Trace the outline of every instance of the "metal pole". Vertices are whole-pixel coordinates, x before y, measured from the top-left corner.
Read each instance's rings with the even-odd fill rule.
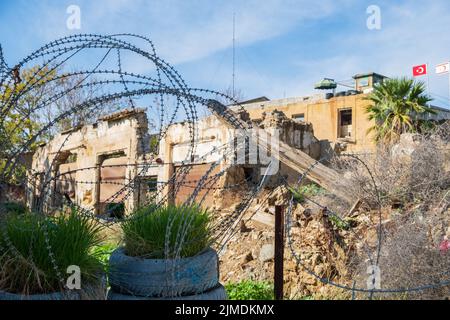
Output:
[[[232,42],[233,50],[233,54],[232,77],[232,98],[235,99],[236,99],[235,94],[235,41],[236,43],[235,34],[235,13],[233,13],[233,38]]]
[[[275,241],[274,264],[274,292],[276,300],[283,300],[283,289],[284,279],[283,275],[284,263],[284,206],[275,206]]]

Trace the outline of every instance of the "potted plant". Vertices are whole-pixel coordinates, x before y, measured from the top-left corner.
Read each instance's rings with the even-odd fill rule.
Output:
[[[21,214],[7,213],[1,218],[0,225],[0,300],[52,300],[101,298],[102,286],[101,282],[103,265],[96,255],[91,250],[101,242],[100,227],[90,218],[78,215],[74,209],[70,214],[50,217],[29,213]],[[67,280],[73,273],[68,273],[68,266],[79,266],[81,290],[70,290],[66,288]]]
[[[151,205],[134,212],[123,224],[124,246],[120,247],[113,252],[110,258],[109,273],[109,282],[111,289],[108,293],[108,299],[114,300],[135,299],[176,299],[213,300],[227,299],[223,286],[219,283],[218,257],[216,251],[211,248],[212,242],[212,222],[210,214],[196,205],[186,206],[179,206],[171,205],[159,207]]]

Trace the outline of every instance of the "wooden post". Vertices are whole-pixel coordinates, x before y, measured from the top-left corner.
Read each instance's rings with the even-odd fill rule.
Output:
[[[284,270],[284,206],[275,206],[275,241],[274,264],[274,292],[276,300],[283,300],[283,292],[284,278],[283,274]]]

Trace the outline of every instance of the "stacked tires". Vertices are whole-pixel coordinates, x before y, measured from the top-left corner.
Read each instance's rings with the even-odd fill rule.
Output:
[[[217,253],[213,249],[209,249],[196,256],[174,260],[158,259],[146,259],[135,257],[131,257],[126,255],[123,248],[119,248],[113,252],[110,258],[109,281],[111,288],[108,293],[108,300],[223,300],[227,298],[224,287],[219,282],[218,259]]]

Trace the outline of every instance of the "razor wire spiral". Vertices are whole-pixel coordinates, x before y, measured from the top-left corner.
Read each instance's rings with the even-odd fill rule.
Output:
[[[20,112],[21,120],[12,128],[12,132],[18,130],[25,120],[51,106],[72,92],[101,86],[111,90],[85,100],[59,114],[47,123],[35,134],[9,150],[5,158],[5,164],[0,173],[0,192],[4,192],[12,173],[20,164],[19,158],[34,143],[68,117],[82,110],[91,114],[99,114],[105,104],[121,102],[132,110],[138,110],[136,99],[153,96],[158,102],[158,109],[149,103],[148,109],[158,112],[155,122],[158,142],[165,138],[169,126],[179,120],[180,114],[188,125],[188,135],[189,147],[180,170],[165,181],[157,181],[158,188],[143,205],[151,203],[161,206],[184,186],[193,189],[185,202],[202,204],[210,191],[231,190],[243,185],[250,186],[249,191],[241,195],[240,203],[233,212],[215,224],[213,228],[218,247],[221,251],[236,231],[237,225],[249,208],[252,201],[265,185],[267,177],[264,173],[258,182],[247,180],[220,188],[215,186],[218,181],[234,164],[226,164],[217,172],[212,172],[223,164],[222,159],[212,162],[204,175],[197,180],[187,180],[190,169],[189,164],[194,156],[197,148],[199,109],[204,108],[226,120],[232,127],[243,134],[252,127],[252,123],[244,121],[214,99],[221,97],[243,110],[239,102],[221,93],[205,89],[189,87],[176,69],[158,56],[151,39],[133,34],[100,35],[86,34],[66,37],[51,42],[43,46],[12,67],[6,65],[0,45],[0,82],[1,102],[0,129],[4,125],[8,112]],[[92,172],[98,167],[84,167],[61,173],[56,171],[58,157],[74,132],[67,134],[44,173],[43,183],[39,185],[33,178],[37,172],[32,172],[26,179],[27,192],[39,188],[40,199],[36,207],[38,212],[43,213],[50,207],[55,192],[62,196],[61,192],[52,189],[52,184],[69,180],[78,185],[116,184],[121,188],[103,202],[116,204],[119,197],[123,200],[130,198],[138,186],[139,179],[146,176],[151,167],[156,164],[155,159],[148,159],[144,156],[136,167],[137,172],[133,178],[126,178],[124,182],[71,180],[70,175],[85,171]],[[293,246],[292,232],[292,212],[294,200],[291,196],[286,214],[286,231],[288,246],[297,265],[320,281],[348,291],[367,293],[371,296],[375,293],[385,293],[419,291],[450,284],[450,279],[440,283],[407,288],[369,289],[337,283],[331,279],[322,277],[306,266]],[[18,110],[16,106],[26,94],[30,94],[46,85],[68,78],[79,79],[73,88],[57,90],[31,110]],[[167,239],[165,250],[170,274],[167,281],[173,284],[176,280],[174,266],[181,253],[186,231],[193,217],[185,216],[181,233],[177,235],[175,248],[171,248]],[[49,78],[50,73],[64,68],[84,53],[100,56],[90,69],[63,72]],[[79,214],[88,216],[109,228],[130,218],[126,217],[120,220],[101,217],[92,210],[74,202],[67,204],[78,209]],[[126,70],[126,54],[131,54],[143,59],[151,68],[152,75],[146,75]],[[381,203],[378,197],[379,212],[376,253],[374,258],[366,244],[365,249],[368,259],[377,266],[383,241],[381,226]],[[34,65],[39,66],[30,79],[20,91],[16,91],[18,84],[13,72]],[[225,144],[202,155],[200,161],[217,152],[232,153],[234,149]],[[0,233],[12,253],[19,254],[9,239],[4,227],[0,226]],[[54,260],[52,249],[47,237],[47,249],[59,278],[64,283],[63,277]],[[320,159],[298,178],[297,188],[306,180],[310,171],[324,159]],[[334,217],[345,223],[341,214],[315,203]],[[362,163],[371,177],[370,168],[356,155],[342,155],[342,157],[350,157]],[[279,186],[286,188],[291,187],[285,179],[278,179]],[[143,155],[148,149],[141,138],[141,148]],[[171,227],[169,223],[165,237],[170,238]],[[169,109],[166,98],[174,99]],[[12,88],[12,94],[6,94],[5,87]],[[172,195],[163,191],[172,186]],[[260,206],[267,201],[271,193],[261,201]],[[127,168],[132,165],[110,165]],[[134,42],[143,42],[147,49]],[[375,181],[371,176],[376,191],[379,196]],[[108,216],[110,212],[106,210],[104,215]],[[202,196],[200,191],[207,191]]]

